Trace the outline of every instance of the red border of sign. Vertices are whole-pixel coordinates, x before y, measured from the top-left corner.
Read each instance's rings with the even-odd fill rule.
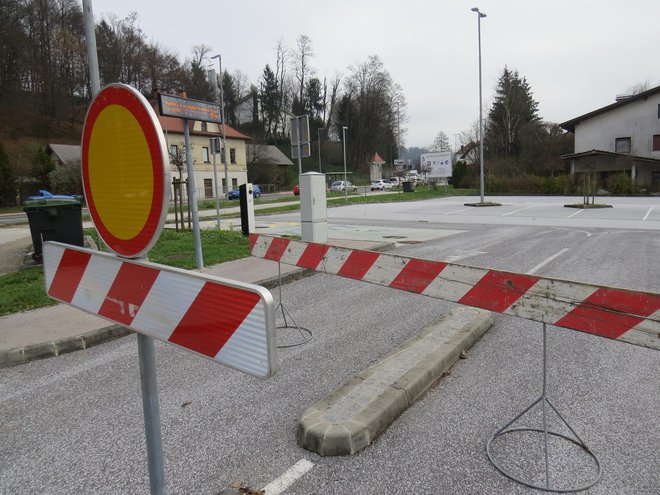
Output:
[[[88,111],[84,125],[82,143],[82,177],[86,201],[94,224],[100,235],[109,248],[118,255],[126,257],[138,257],[145,254],[155,243],[164,223],[166,214],[165,193],[165,184],[168,173],[164,159],[162,130],[154,112],[142,95],[132,87],[121,84],[112,84],[103,88],[94,99]],[[142,229],[131,239],[121,239],[112,234],[105,225],[97,210],[91,190],[89,179],[89,147],[92,131],[99,114],[110,105],[119,105],[131,112],[144,133],[149,149],[153,174],[153,194],[148,216]]]

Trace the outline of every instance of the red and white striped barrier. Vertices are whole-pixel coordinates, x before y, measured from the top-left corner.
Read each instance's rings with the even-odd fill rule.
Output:
[[[608,287],[429,260],[418,259],[378,252],[350,249],[277,237],[252,234],[250,238],[250,250],[254,256],[304,268],[425,295],[431,297],[559,326],[654,349],[660,350],[660,294]]]
[[[275,372],[277,362],[272,294],[262,287],[150,263],[120,258],[114,255],[54,242],[45,242],[43,252],[46,292],[53,298],[160,340],[174,344],[246,373],[266,379]]]

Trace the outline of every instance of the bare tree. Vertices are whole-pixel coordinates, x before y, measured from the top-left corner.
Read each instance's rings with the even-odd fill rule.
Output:
[[[310,60],[313,55],[312,42],[308,35],[301,34],[297,40],[297,47],[295,67],[295,75],[298,86],[298,101],[300,108],[291,110],[295,113],[301,113],[306,106],[304,97],[305,89],[305,78],[312,73],[310,66]]]

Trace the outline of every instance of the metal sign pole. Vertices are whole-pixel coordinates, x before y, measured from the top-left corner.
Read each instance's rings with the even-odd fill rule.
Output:
[[[219,139],[215,138],[210,138],[210,145],[211,151],[213,155],[213,171],[215,195],[215,200],[217,220],[217,227],[220,231],[220,219],[219,196],[218,179],[216,163],[216,155],[218,151],[217,142],[218,144]]]
[[[199,222],[197,206],[197,194],[195,184],[194,172],[188,123],[188,119],[182,119],[184,130],[184,138],[186,149],[186,159],[188,178],[188,183],[189,211],[192,215],[193,232],[195,243],[195,248],[197,267],[198,271],[203,269],[203,257],[201,243],[200,227]]]
[[[153,338],[143,334],[137,333],[142,395],[144,420],[151,495],[165,495],[165,480],[160,422],[159,404],[155,358],[155,350]]]
[[[302,117],[296,117],[296,133],[298,145],[298,165],[299,175],[303,174],[302,173],[302,151],[303,149],[301,128],[302,124]]]

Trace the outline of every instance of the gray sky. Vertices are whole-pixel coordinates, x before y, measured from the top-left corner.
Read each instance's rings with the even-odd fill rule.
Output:
[[[241,70],[256,84],[265,65],[275,63],[275,46],[279,38],[293,50],[298,35],[305,34],[311,38],[314,54],[311,63],[318,77],[350,72],[348,67],[365,61],[369,55],[378,55],[396,83],[402,86],[408,104],[405,142],[407,146],[429,146],[439,131],[445,131],[453,147],[455,134],[469,128],[479,117],[477,17],[469,8],[477,6],[488,16],[481,21],[484,112],[491,104],[498,77],[505,65],[516,70],[529,81],[543,120],[559,123],[614,102],[614,97],[638,83],[648,82],[652,87],[660,84],[660,67],[656,58],[660,40],[660,0],[630,0],[623,2],[596,0],[426,0],[395,1],[391,0],[335,0],[328,2],[285,0],[279,2],[251,0],[199,0],[187,2],[167,0],[91,0],[96,20],[111,13],[120,18],[135,10],[139,16],[139,24],[149,40],[177,53],[182,60],[190,57],[192,47],[203,43],[222,55],[224,70]]]

